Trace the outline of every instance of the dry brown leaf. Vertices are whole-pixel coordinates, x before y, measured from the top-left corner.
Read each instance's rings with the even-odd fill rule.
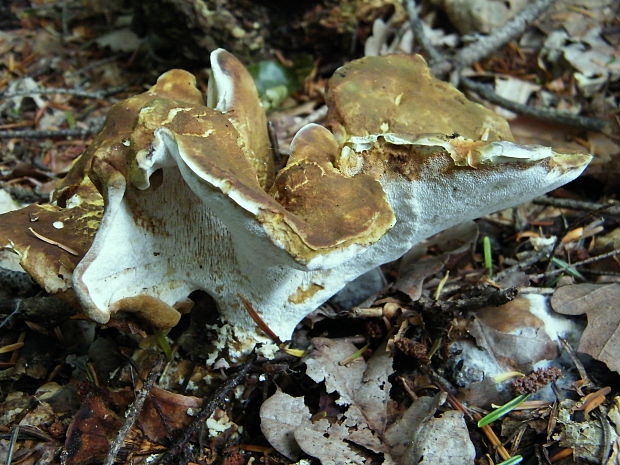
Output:
[[[605,363],[612,370],[620,373],[620,314],[618,307],[620,300],[620,283],[606,285],[586,284],[579,284],[562,287],[556,290],[551,300],[551,305],[556,312],[568,315],[587,315],[588,322],[578,347],[578,351],[586,353],[596,359]]]
[[[190,414],[191,410],[198,411],[202,405],[203,400],[193,396],[187,396],[170,392],[156,387],[152,387],[150,394],[147,398],[139,420],[139,427],[151,441],[161,443],[164,439],[169,438],[171,432],[187,427],[192,420]]]
[[[263,432],[273,446],[287,456],[294,450],[290,442],[292,433],[299,448],[308,454],[319,459],[324,464],[367,464],[373,452],[383,455],[382,465],[409,464],[418,463],[423,456],[427,458],[422,463],[444,463],[471,464],[475,454],[461,413],[448,412],[438,419],[433,418],[437,409],[445,400],[445,395],[419,398],[397,419],[388,426],[387,415],[390,385],[388,378],[392,371],[392,355],[381,346],[367,362],[361,357],[348,364],[339,363],[357,350],[355,346],[346,340],[316,338],[312,341],[316,349],[307,359],[307,374],[317,382],[324,381],[328,392],[340,394],[339,405],[348,407],[335,421],[326,418],[313,422],[301,398],[293,398],[279,391],[264,403],[261,409],[261,417]],[[437,441],[452,445],[449,450],[443,448],[437,452],[439,456],[430,457],[430,451],[436,448]]]
[[[63,463],[70,465],[86,464],[103,461],[108,451],[110,445],[122,423],[121,419],[109,408],[101,397],[93,395],[87,397],[79,410],[75,415],[67,431],[63,457]]]

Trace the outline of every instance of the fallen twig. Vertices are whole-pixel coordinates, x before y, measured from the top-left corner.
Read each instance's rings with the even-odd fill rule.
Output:
[[[177,457],[192,437],[199,429],[203,427],[207,419],[212,415],[216,408],[221,405],[229,394],[237,385],[241,383],[250,370],[251,367],[256,358],[254,351],[248,358],[239,371],[216,390],[212,398],[204,405],[202,409],[172,447],[164,454],[157,459],[153,464],[166,463],[171,463],[173,459]]]
[[[101,66],[103,66],[116,61],[121,58],[121,55],[114,55],[109,57],[108,57],[95,61],[89,63],[83,67],[71,72],[66,75],[69,77],[73,77],[77,75],[83,74],[86,72]]]
[[[45,138],[64,137],[62,138],[71,137],[84,137],[99,132],[102,126],[100,125],[94,125],[87,128],[51,130],[6,130],[0,131],[0,138],[19,138],[28,139]]]
[[[560,342],[567,353],[576,367],[582,381],[580,388],[592,384],[587,373],[584,366],[577,356],[575,351],[565,338],[559,338]],[[578,387],[577,392],[582,395]]]
[[[609,276],[620,277],[620,272],[609,271],[591,270],[585,269],[587,270],[581,270],[581,273],[597,276]]]
[[[417,12],[415,0],[407,0],[406,5],[407,11],[409,18],[409,23],[414,37],[416,38],[422,49],[429,57],[431,63],[444,61],[446,58],[443,54],[434,47],[424,32],[423,23]]]
[[[10,465],[13,460],[13,456],[15,448],[20,429],[20,425],[16,425],[13,429],[6,452],[6,464]]]
[[[242,297],[240,297],[245,308],[247,312],[252,319],[263,332],[275,343],[281,346],[282,342],[279,338],[264,321],[256,311],[248,300]]]
[[[490,34],[461,49],[451,58],[445,58],[442,61],[431,63],[431,69],[436,76],[445,76],[453,70],[469,66],[490,55],[513,39],[521,35],[529,25],[536,19],[552,4],[558,0],[535,0],[520,12],[502,26],[496,29]]]
[[[59,297],[47,295],[36,296],[21,298],[12,298],[0,299],[0,314],[8,316],[0,323],[0,328],[9,322],[15,315],[21,315],[20,319],[25,320],[44,323],[46,327],[50,327],[60,323],[73,315],[77,313],[77,309]]]
[[[113,465],[120,449],[123,444],[128,433],[134,424],[142,410],[145,401],[156,381],[163,366],[163,358],[160,358],[155,364],[144,383],[142,387],[138,392],[134,401],[127,411],[125,420],[112,444],[103,465]]]
[[[544,120],[595,131],[602,131],[608,123],[604,120],[590,117],[581,116],[565,112],[545,108],[535,107],[519,103],[505,98],[495,93],[491,86],[480,83],[465,77],[461,77],[460,80],[464,87],[475,92],[485,99],[514,112],[535,117]]]
[[[441,300],[437,301],[424,297],[420,298],[418,301],[422,306],[435,312],[438,308],[441,312],[454,311],[469,311],[488,306],[497,306],[502,305],[514,299],[518,294],[518,290],[512,287],[503,289],[488,288],[483,291],[482,295],[451,300]]]
[[[545,247],[535,252],[525,259],[514,265],[499,272],[495,276],[495,281],[500,281],[509,275],[515,272],[521,271],[526,269],[530,266],[549,256],[552,251],[553,247],[549,246],[550,247]]]
[[[614,250],[592,257],[583,260],[578,262],[570,263],[570,267],[575,268],[586,265],[609,258],[620,255],[620,249],[614,249]],[[531,279],[539,279],[554,276],[566,272],[566,270],[562,268],[545,272],[530,276]]]
[[[18,300],[14,306],[14,308],[11,313],[4,318],[0,323],[0,328],[4,327],[5,325],[9,323],[12,318],[20,312],[21,302],[21,300]],[[1,306],[1,301],[0,304]]]
[[[601,215],[605,215],[620,216],[620,206],[610,203],[606,204],[570,199],[563,199],[546,196],[542,196],[532,200],[533,204],[554,206],[555,207],[594,212]]]
[[[523,10],[504,25],[489,35],[457,51],[454,56],[449,57],[436,49],[431,43],[424,31],[422,22],[417,13],[415,0],[407,0],[407,9],[412,31],[423,51],[429,56],[431,70],[436,76],[443,77],[453,70],[457,71],[476,62],[489,55],[523,32],[528,25],[556,0],[537,0]],[[532,116],[540,119],[590,130],[601,131],[609,124],[601,119],[581,116],[550,109],[534,107],[515,102],[500,96],[488,85],[482,84],[465,77],[457,77],[464,87],[477,93],[483,98],[491,102],[518,113]]]
[[[121,92],[127,88],[127,86],[118,86],[96,91],[89,91],[81,89],[63,88],[49,88],[35,89],[22,91],[8,92],[0,94],[0,99],[6,99],[15,97],[37,95],[48,95],[52,94],[61,95],[69,95],[86,98],[99,99],[103,99],[111,95]]]

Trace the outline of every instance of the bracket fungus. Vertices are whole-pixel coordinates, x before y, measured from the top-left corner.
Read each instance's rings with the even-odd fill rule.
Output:
[[[545,147],[515,145],[506,121],[481,105],[468,101],[457,89],[433,78],[421,56],[366,57],[340,67],[329,82],[327,93],[328,116],[325,128],[313,123],[301,129],[292,142],[290,156],[285,167],[275,173],[265,117],[250,75],[236,58],[220,48],[211,54],[212,75],[206,101],[196,87],[193,75],[176,69],[163,74],[149,91],[118,103],[110,111],[104,128],[73,168],[56,194],[57,204],[68,207],[88,178],[103,196],[106,208],[91,246],[73,270],[72,286],[86,314],[104,324],[116,311],[136,311],[159,327],[172,326],[179,318],[174,306],[196,290],[204,290],[216,300],[223,320],[233,329],[228,333],[231,351],[245,351],[264,338],[243,305],[249,303],[277,336],[288,340],[296,324],[353,279],[372,268],[401,257],[412,245],[452,225],[521,203],[576,178],[592,158],[587,154],[562,154]],[[6,239],[8,233],[0,227],[0,235]]]

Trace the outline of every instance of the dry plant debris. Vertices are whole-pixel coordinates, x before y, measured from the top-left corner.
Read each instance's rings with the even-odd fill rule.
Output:
[[[391,414],[388,407],[391,384],[388,379],[392,371],[392,355],[382,346],[366,361],[362,358],[357,358],[348,363],[343,363],[357,348],[346,340],[316,338],[311,341],[316,349],[306,357],[307,374],[316,382],[324,382],[327,393],[338,396],[334,403],[347,409],[340,413],[325,411],[312,416],[302,400],[279,392],[265,402],[261,409],[261,417],[269,421],[261,422],[263,432],[273,445],[291,458],[298,457],[299,449],[320,459],[322,463],[338,463],[365,464],[371,460],[372,454],[364,453],[362,449],[384,455],[377,463],[390,464],[443,463],[470,464],[474,457],[474,448],[469,439],[462,412],[446,411],[438,418],[434,418],[435,411],[445,401],[442,395],[417,398],[407,410]],[[282,404],[293,406],[296,416],[283,418]],[[436,448],[437,441],[449,446]]]
[[[618,101],[619,6],[613,0],[463,1],[316,1],[310,9],[289,14],[286,26],[265,34],[280,18],[266,18],[265,7],[242,0],[223,0],[216,16],[206,15],[211,1],[165,0],[185,16],[190,3],[208,6],[185,24],[174,24],[176,15],[164,15],[166,34],[140,34],[161,24],[157,16],[143,24],[129,24],[133,13],[120,2],[19,0],[0,7],[0,213],[22,209],[12,224],[0,218],[0,228],[17,228],[26,233],[8,249],[28,249],[26,256],[0,249],[0,464],[187,463],[205,465],[380,463],[492,464],[522,458],[524,463],[560,464],[617,463],[620,452],[620,344],[616,343],[620,240]],[[90,180],[75,186],[84,203],[49,204],[49,195],[66,177],[74,159],[90,145],[110,107],[144,91],[175,61],[195,75],[200,95],[208,89],[204,58],[217,46],[201,47],[205,40],[254,58],[253,47],[270,55],[255,56],[296,73],[296,63],[311,63],[302,87],[277,97],[280,106],[266,116],[273,122],[269,143],[277,148],[273,163],[280,169],[300,154],[299,144],[289,145],[294,135],[309,123],[325,124],[350,148],[385,142],[385,136],[360,140],[346,107],[378,97],[377,89],[394,73],[376,65],[383,79],[352,91],[332,84],[326,100],[325,83],[339,66],[365,55],[364,63],[381,63],[389,53],[423,54],[434,72],[499,114],[483,111],[497,123],[509,119],[511,136],[520,144],[541,144],[596,156],[582,178],[530,203],[460,225],[415,245],[402,259],[373,270],[372,290],[362,278],[349,286],[347,299],[330,299],[301,322],[283,351],[248,360],[241,370],[219,340],[230,336],[218,321],[216,305],[206,293],[196,292],[176,305],[178,325],[163,332],[128,313],[99,326],[88,319],[70,292],[73,269],[88,249],[101,217],[102,198]],[[514,410],[479,429],[476,420],[511,400],[514,385],[532,394]],[[384,112],[370,133],[384,133],[381,122],[400,130],[401,116]],[[231,24],[238,37],[232,43],[226,28],[199,29],[210,24]],[[431,127],[412,120],[405,132],[430,132]],[[22,271],[48,278],[42,289]],[[164,37],[184,37],[183,43],[161,43]],[[352,175],[356,167],[352,156],[344,168]],[[149,374],[163,354],[166,363]],[[154,301],[139,307],[148,314]],[[346,105],[333,107],[343,94]],[[454,131],[468,136],[465,125]]]

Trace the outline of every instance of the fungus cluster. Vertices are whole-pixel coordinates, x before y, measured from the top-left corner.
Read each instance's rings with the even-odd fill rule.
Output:
[[[196,290],[204,290],[216,300],[234,349],[244,351],[265,337],[245,309],[247,302],[282,340],[289,339],[296,324],[350,281],[372,268],[401,257],[412,245],[452,225],[524,202],[578,177],[591,158],[589,154],[559,154],[546,147],[515,145],[505,120],[467,98],[448,84],[433,78],[421,56],[366,57],[342,66],[329,81],[326,98],[329,111],[325,127],[313,123],[301,129],[292,142],[287,165],[276,173],[263,110],[250,75],[238,60],[220,48],[211,54],[212,77],[205,100],[190,73],[176,69],[163,74],[150,90],[114,105],[101,132],[74,166],[55,194],[55,205],[30,207],[47,212],[32,223],[25,212],[9,213],[0,220],[0,241],[20,253],[22,265],[49,291],[73,290],[83,310],[94,320],[105,324],[116,311],[136,312],[157,327],[172,327],[180,318],[175,306]],[[57,243],[74,244],[76,255],[32,235],[29,226]],[[62,216],[63,230],[51,225]]]

